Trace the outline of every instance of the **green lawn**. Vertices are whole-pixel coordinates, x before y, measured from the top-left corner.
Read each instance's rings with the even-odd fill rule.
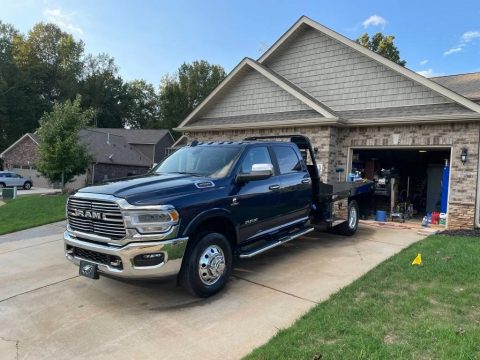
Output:
[[[20,196],[13,200],[7,200],[5,205],[0,206],[0,234],[4,234],[58,221],[65,219],[65,211],[66,195],[50,195],[46,196],[34,195]]]
[[[290,328],[281,331],[268,343],[252,352],[246,359],[439,359],[480,359],[480,237],[457,237],[437,235],[415,244],[383,263],[306,314]],[[423,266],[410,265],[418,252],[422,254]]]

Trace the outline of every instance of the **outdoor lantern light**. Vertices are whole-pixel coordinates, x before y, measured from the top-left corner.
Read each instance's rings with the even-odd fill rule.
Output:
[[[460,159],[463,165],[466,163],[468,155],[467,150],[466,148],[463,148],[460,156]]]

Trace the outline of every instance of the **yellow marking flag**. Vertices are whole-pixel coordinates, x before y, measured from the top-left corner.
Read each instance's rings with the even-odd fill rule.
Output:
[[[420,252],[413,261],[412,264],[413,265],[420,265],[422,264],[422,260]]]

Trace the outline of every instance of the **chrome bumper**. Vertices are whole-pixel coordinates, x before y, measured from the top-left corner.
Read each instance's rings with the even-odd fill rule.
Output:
[[[65,254],[66,258],[78,266],[81,260],[85,260],[97,264],[99,272],[109,274],[116,277],[133,278],[158,278],[178,274],[189,237],[160,241],[133,242],[120,247],[111,246],[94,243],[77,238],[69,231],[64,231]],[[116,256],[121,259],[122,265],[121,269],[102,263],[88,259],[81,258],[71,251],[71,247],[92,251],[97,253]],[[135,266],[133,260],[135,256],[150,253],[163,253],[165,259],[160,264],[152,266]]]

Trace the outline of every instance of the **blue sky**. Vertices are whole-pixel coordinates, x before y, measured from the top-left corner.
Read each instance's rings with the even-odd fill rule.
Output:
[[[379,31],[396,36],[396,43],[409,68],[429,76],[480,71],[480,0],[363,1],[324,1],[244,0],[216,1],[200,0],[196,1],[98,0],[67,1],[49,0],[0,0],[0,19],[13,25],[23,32],[27,31],[37,22],[50,20],[86,43],[86,51],[93,53],[105,52],[113,56],[120,68],[121,75],[127,80],[143,78],[157,86],[163,74],[172,73],[184,62],[202,59],[221,65],[229,72],[244,56],[256,58],[291,26],[301,15],[305,15],[350,38],[355,38],[365,32],[373,33]]]

